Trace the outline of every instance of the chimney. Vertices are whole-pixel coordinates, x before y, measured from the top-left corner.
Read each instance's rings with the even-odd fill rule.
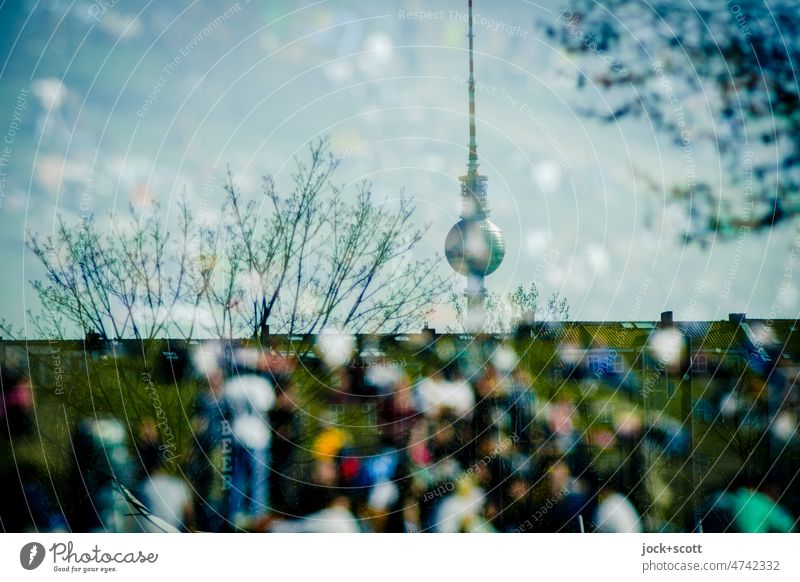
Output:
[[[424,322],[424,326],[422,329],[422,334],[424,334],[435,337],[437,335],[435,329],[430,327],[429,326],[428,322]]]
[[[661,327],[671,327],[673,324],[673,311],[665,311],[661,313],[660,320]]]
[[[746,318],[746,313],[730,313],[728,318],[728,322],[740,324],[745,322]]]
[[[100,348],[102,343],[102,339],[100,334],[96,332],[92,331],[88,331],[85,335],[84,344],[87,349],[94,350]]]

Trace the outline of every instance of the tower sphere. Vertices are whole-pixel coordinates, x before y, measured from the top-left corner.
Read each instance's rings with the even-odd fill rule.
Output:
[[[505,243],[501,229],[487,219],[461,219],[449,232],[445,241],[445,254],[449,264],[457,273],[463,276],[486,276],[497,270],[505,255]]]

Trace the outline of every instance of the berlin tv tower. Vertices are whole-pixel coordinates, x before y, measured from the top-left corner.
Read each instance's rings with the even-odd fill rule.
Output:
[[[501,229],[488,220],[489,211],[486,193],[487,177],[479,174],[476,136],[475,113],[473,2],[469,0],[469,29],[468,33],[469,49],[469,75],[468,84],[469,106],[469,146],[467,174],[459,178],[461,183],[462,210],[460,220],[449,232],[445,240],[445,254],[450,266],[467,280],[464,294],[467,299],[467,322],[470,332],[482,332],[485,324],[485,307],[486,289],[484,285],[485,277],[497,270],[505,256],[505,243]]]

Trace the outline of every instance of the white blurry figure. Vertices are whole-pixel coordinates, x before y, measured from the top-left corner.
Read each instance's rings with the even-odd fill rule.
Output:
[[[244,374],[235,377],[224,384],[223,393],[227,407],[231,414],[231,426],[235,439],[247,447],[253,449],[268,447],[271,440],[271,433],[266,420],[266,414],[274,406],[276,398],[273,386],[266,378],[253,374]]]
[[[517,355],[513,348],[507,345],[501,345],[492,355],[492,362],[499,372],[504,375],[509,374],[517,365],[519,360]]]
[[[722,396],[719,404],[720,412],[723,416],[730,418],[734,416],[738,410],[740,405],[738,395],[734,392],[730,392]]]
[[[157,472],[145,478],[140,488],[141,501],[148,508],[151,515],[161,519],[173,528],[180,531],[184,530],[191,502],[191,494],[189,488],[185,482],[179,478],[162,472]],[[152,533],[164,532],[164,527],[154,520],[139,519],[143,532]]]
[[[357,521],[351,512],[345,507],[341,507],[334,505],[307,516],[304,522],[303,532],[311,533],[360,533]]]
[[[333,330],[325,330],[321,333],[317,335],[316,341],[318,352],[323,361],[331,368],[337,368],[345,365],[352,356],[355,345],[355,339],[353,335]]]
[[[452,381],[445,381],[440,385],[441,405],[451,410],[460,416],[464,416],[470,413],[475,403],[475,398],[474,393],[471,387],[466,381],[460,379]]]
[[[253,370],[257,369],[259,362],[262,358],[262,351],[257,349],[247,347],[245,348],[240,348],[234,351],[232,355],[233,363],[241,369],[246,369]]]
[[[299,520],[283,520],[272,522],[271,531],[275,533],[360,533],[358,522],[350,510],[347,498],[337,497],[325,508],[317,512],[310,514]]]
[[[396,484],[390,481],[383,481],[372,487],[368,496],[368,505],[372,510],[380,512],[387,511],[396,503],[399,498],[399,490]]]
[[[461,484],[456,489],[455,493],[444,498],[437,508],[435,516],[435,532],[440,533],[456,533],[467,532],[476,527],[481,520],[485,494],[482,489]]]
[[[191,351],[190,359],[196,374],[202,378],[212,376],[216,373],[221,370],[221,365],[223,353],[222,347],[218,342],[208,341],[197,346]]]
[[[642,533],[642,527],[641,520],[637,511],[630,501],[624,496],[616,492],[609,494],[602,499],[598,505],[595,515],[595,521],[598,533]]]
[[[244,414],[251,414],[262,415],[268,412],[274,405],[276,400],[274,389],[270,381],[260,375],[252,374],[242,374],[232,378],[226,382],[223,388],[223,394],[227,403],[231,408],[233,415],[237,417]]]
[[[649,347],[652,353],[661,364],[671,369],[678,368],[684,355],[685,347],[684,337],[679,331],[674,328],[666,328],[656,331],[650,338],[649,343]]]
[[[417,394],[419,402],[419,408],[427,417],[438,418],[443,410],[449,410],[460,416],[468,415],[472,410],[475,404],[475,398],[473,390],[467,382],[461,379],[445,380],[441,374],[436,374],[420,382],[417,389]]]
[[[365,376],[366,382],[374,387],[379,394],[384,396],[392,394],[396,385],[403,379],[403,371],[397,364],[380,361],[368,367]]]
[[[787,443],[797,436],[798,430],[796,415],[793,411],[785,410],[777,414],[770,428],[773,435],[781,441]]]

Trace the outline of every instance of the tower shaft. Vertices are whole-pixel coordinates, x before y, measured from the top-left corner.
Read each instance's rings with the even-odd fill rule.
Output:
[[[474,45],[473,0],[468,0],[468,42],[469,64],[468,92],[469,106],[469,152],[468,156],[467,175],[463,185],[463,207],[462,218],[469,219],[478,219],[486,217],[486,179],[479,180],[478,171],[478,160],[476,134],[476,110],[474,60]],[[468,325],[471,331],[481,331],[485,324],[485,304],[486,292],[483,272],[468,275],[464,294],[467,300],[467,309]]]

